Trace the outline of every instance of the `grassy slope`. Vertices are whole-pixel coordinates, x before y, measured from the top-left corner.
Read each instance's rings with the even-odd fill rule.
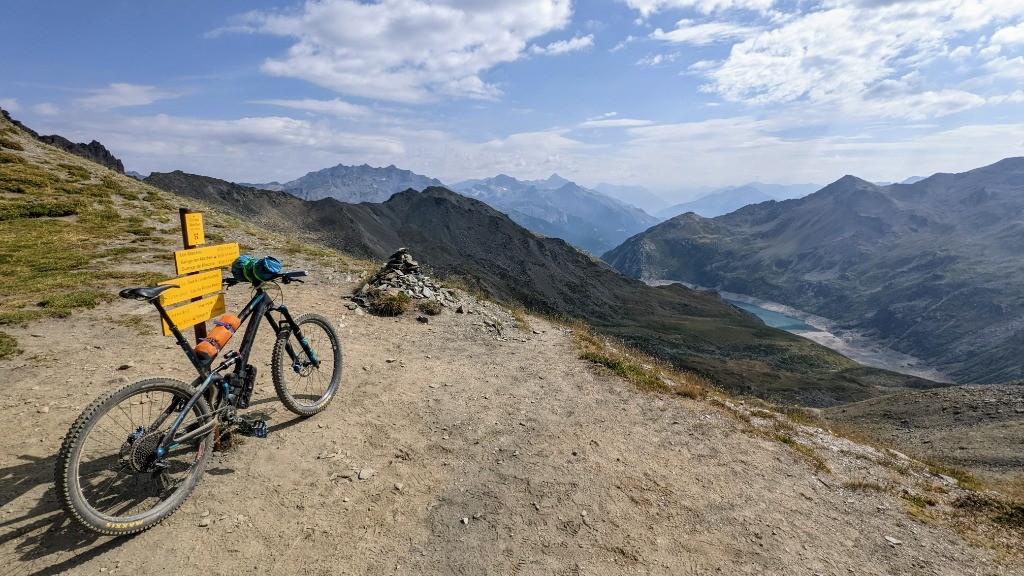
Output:
[[[0,284],[0,359],[20,353],[17,341],[3,330],[3,326],[23,326],[40,319],[65,317],[77,309],[90,308],[116,297],[117,290],[131,285],[151,285],[172,275],[173,251],[181,247],[180,225],[176,215],[180,206],[204,211],[207,243],[240,240],[243,251],[266,238],[276,247],[276,254],[290,255],[301,252],[309,256],[327,258],[341,264],[352,263],[359,271],[362,265],[331,250],[302,245],[252,227],[239,220],[208,209],[201,202],[181,198],[40,142],[0,117],[0,265],[5,281]]]

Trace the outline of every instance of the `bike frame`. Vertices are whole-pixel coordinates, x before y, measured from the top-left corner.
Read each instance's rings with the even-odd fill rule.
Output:
[[[198,377],[191,383],[196,392],[178,411],[179,401],[171,404],[150,426],[157,429],[175,410],[180,413],[157,448],[154,456],[158,459],[177,446],[203,436],[213,430],[220,419],[218,413],[222,405],[228,398],[229,383],[220,373],[234,365],[234,375],[242,378],[262,317],[270,324],[277,336],[288,330],[294,331],[305,355],[315,367],[319,367],[319,360],[310,348],[306,339],[285,305],[276,305],[262,285],[256,287],[254,295],[239,314],[240,325],[246,324],[238,352],[228,352],[217,367],[211,369],[212,363],[205,364],[200,361],[189,342],[170,318],[166,310],[157,299],[151,300],[175,337],[178,344],[198,372]],[[198,398],[206,395],[214,417],[210,421],[186,432],[177,438],[176,434],[185,417],[192,409]],[[285,348],[294,365],[298,366],[298,356],[289,341]],[[223,386],[218,397],[214,395],[215,384]],[[289,282],[292,278],[285,274],[285,282]],[[274,318],[274,313],[280,314],[280,320]]]

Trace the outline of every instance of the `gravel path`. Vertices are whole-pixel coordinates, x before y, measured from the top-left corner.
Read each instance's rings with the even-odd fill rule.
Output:
[[[948,529],[909,517],[906,501],[884,492],[851,489],[851,480],[921,481],[882,465],[879,455],[816,431],[794,430],[828,462],[832,472],[820,471],[802,454],[716,403],[638,392],[578,359],[566,330],[534,318],[525,331],[495,305],[466,301],[464,315],[448,309],[424,325],[411,313],[397,319],[373,317],[345,307],[349,284],[323,273],[304,285],[286,287],[289,307],[296,312],[315,311],[330,317],[342,334],[345,366],[342,391],[325,413],[306,420],[295,418],[277,402],[270,379],[268,335],[256,355],[259,373],[253,411],[268,413],[272,431],[267,439],[248,438],[214,457],[199,487],[174,515],[145,533],[126,539],[97,538],[71,526],[58,505],[52,485],[54,456],[68,427],[88,401],[121,382],[159,374],[188,378],[172,341],[152,333],[142,337],[105,319],[147,313],[146,306],[122,300],[68,319],[12,331],[27,353],[0,364],[0,574],[518,574],[1024,574],[1018,561],[972,545]],[[247,295],[238,288],[229,293],[229,309],[237,308]],[[499,335],[484,319],[504,326]]]

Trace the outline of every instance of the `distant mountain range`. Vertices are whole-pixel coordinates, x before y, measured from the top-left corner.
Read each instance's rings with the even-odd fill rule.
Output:
[[[275,182],[260,184],[242,184],[262,189],[287,192],[301,199],[314,201],[326,198],[330,198],[349,203],[372,202],[378,203],[386,201],[395,193],[409,189],[421,190],[433,186],[444,186],[439,180],[420,175],[407,170],[400,169],[393,165],[383,168],[372,167],[366,164],[359,166],[340,165],[309,173],[295,180],[282,184]]]
[[[669,201],[641,186],[631,185],[617,185],[605,183],[601,183],[593,188],[596,191],[626,203],[640,208],[652,215],[669,205]]]
[[[660,221],[640,209],[595,191],[584,188],[555,174],[545,180],[523,181],[503,175],[492,178],[465,181],[449,187],[457,192],[478,199],[507,214],[521,225],[540,234],[563,239],[594,254],[598,254],[614,247],[630,236]],[[340,165],[311,173],[287,183],[239,184],[267,190],[283,191],[302,199],[313,201],[331,197],[345,203],[384,202],[394,194],[409,189],[421,191],[429,187],[443,187],[442,181],[391,166],[379,168],[366,165],[350,166]]]
[[[755,183],[751,183],[741,186],[732,186],[716,190],[697,199],[668,207],[655,212],[655,216],[666,219],[689,212],[693,212],[703,217],[713,217],[729,213],[748,205],[773,200],[781,200],[802,197],[819,189],[820,185],[812,184],[778,185]]]
[[[554,174],[546,180],[521,181],[505,175],[479,180],[470,180],[453,185],[452,189],[464,195],[480,200],[510,216],[517,223],[540,234],[563,239],[596,255],[615,247],[627,238],[661,221],[638,208],[572,182]]]
[[[634,237],[604,255],[605,260],[624,273],[637,278],[673,279],[777,302],[842,322],[843,327],[860,331],[888,347],[918,357],[962,383],[994,383],[1024,379],[1024,297],[1024,158],[1013,158],[961,174],[937,174],[917,182],[881,187],[849,175],[802,199],[759,203],[710,220],[693,214],[680,215]]]
[[[269,227],[365,257],[383,260],[399,246],[408,246],[433,275],[464,277],[495,299],[522,304],[556,316],[585,319],[599,329],[707,377],[732,391],[810,405],[830,405],[876,395],[893,386],[934,387],[930,381],[861,366],[808,340],[767,327],[754,316],[727,304],[712,293],[690,290],[677,285],[656,288],[628,278],[563,241],[535,235],[483,202],[437,187],[398,193],[382,204],[346,204],[330,198],[309,203],[284,193],[245,187],[211,178],[176,172],[150,175],[145,182],[186,197],[196,198],[222,210]]]

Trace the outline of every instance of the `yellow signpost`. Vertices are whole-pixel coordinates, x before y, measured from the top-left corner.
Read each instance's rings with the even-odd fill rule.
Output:
[[[206,336],[205,321],[222,314],[226,311],[224,296],[220,291],[222,287],[222,273],[220,269],[232,263],[240,254],[239,244],[233,243],[205,246],[205,236],[202,213],[182,208],[179,212],[184,249],[174,252],[176,272],[180,277],[163,281],[162,285],[172,284],[178,286],[161,295],[160,302],[166,307],[192,300],[188,303],[166,311],[176,327],[182,330],[194,326],[197,340]],[[162,322],[164,335],[172,335],[166,321]],[[206,298],[202,297],[213,293],[218,294]]]
[[[182,214],[183,222],[183,236],[186,246],[197,246],[205,243],[205,238],[202,213],[197,213],[189,212]]]
[[[222,286],[222,275],[220,269],[206,272],[184,276],[160,282],[161,286],[169,284],[179,286],[163,293],[160,297],[160,303],[166,307],[209,294],[220,290]]]
[[[179,329],[185,329],[227,312],[223,293],[217,295],[202,299],[167,311],[170,318]],[[164,320],[163,325],[163,332],[166,337],[172,333]]]
[[[176,251],[174,254],[177,274],[182,275],[226,266],[234,261],[240,254],[238,243],[229,243]]]

